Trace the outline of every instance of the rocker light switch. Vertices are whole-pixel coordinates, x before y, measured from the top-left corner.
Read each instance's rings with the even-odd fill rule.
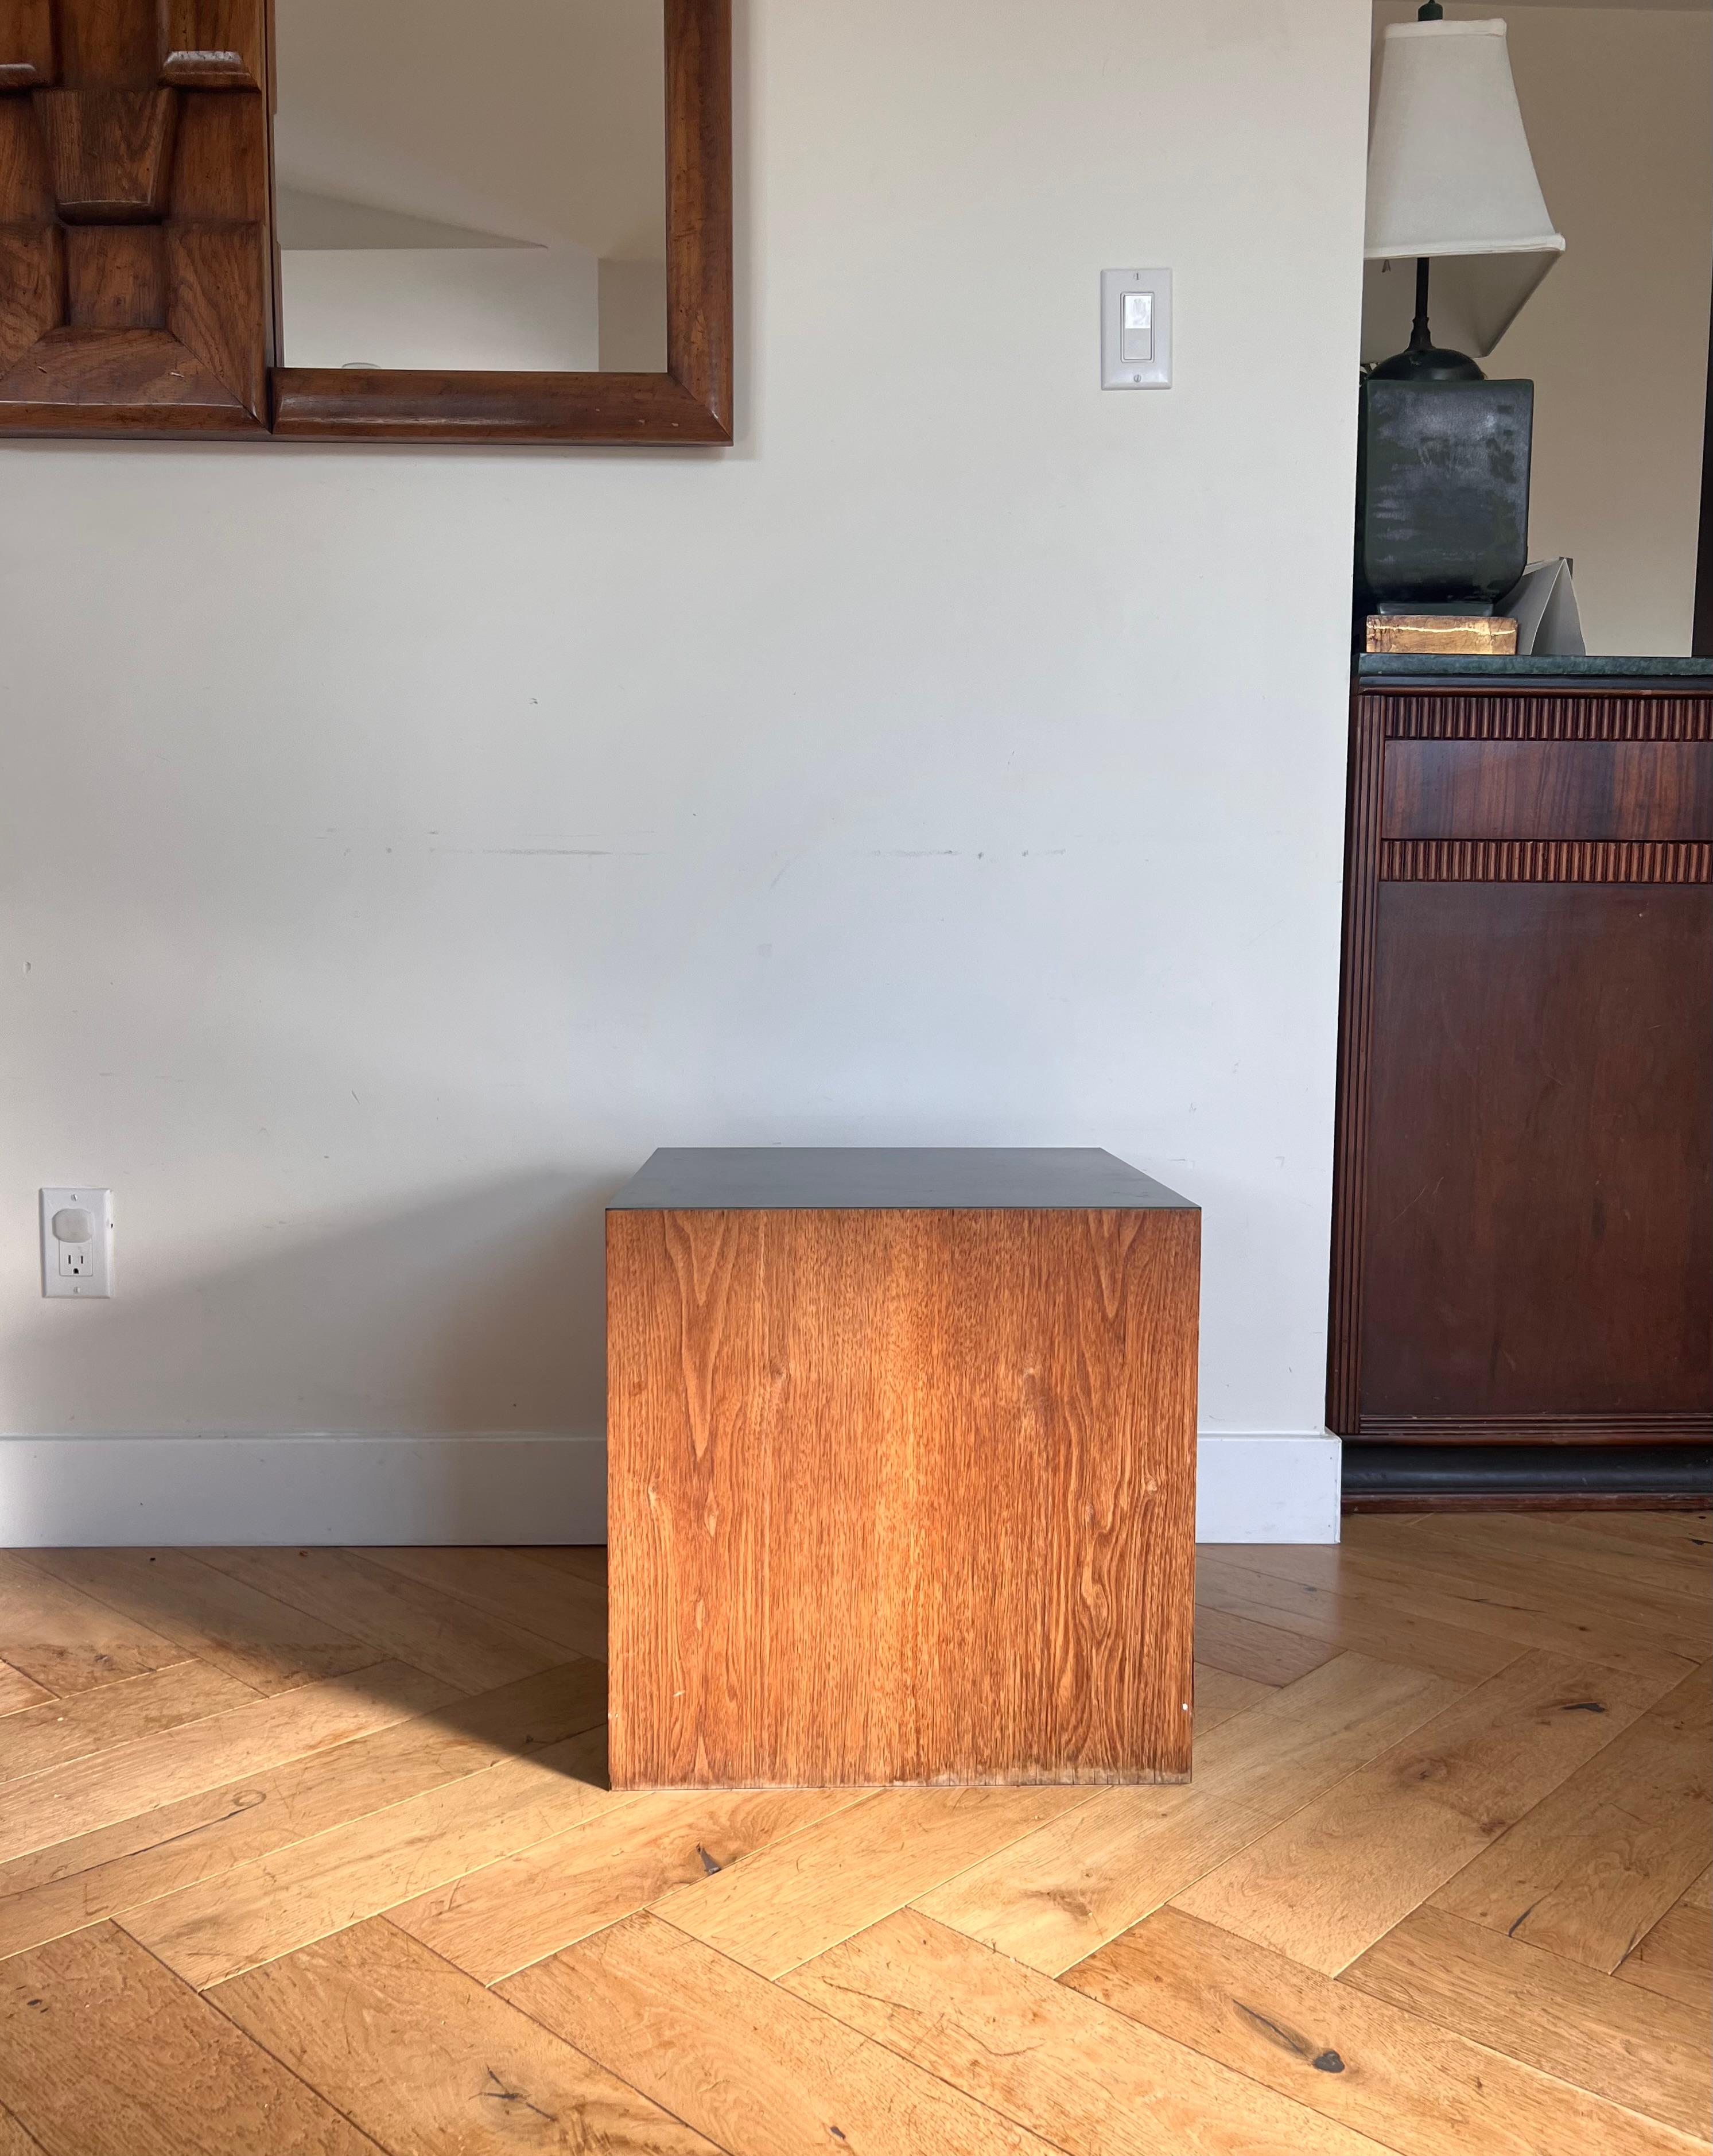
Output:
[[[1121,360],[1126,362],[1152,362],[1153,355],[1153,295],[1151,290],[1124,290],[1121,295]]]
[[[1101,272],[1101,382],[1103,388],[1117,389],[1167,387],[1171,385],[1172,273],[1167,270],[1110,270]]]

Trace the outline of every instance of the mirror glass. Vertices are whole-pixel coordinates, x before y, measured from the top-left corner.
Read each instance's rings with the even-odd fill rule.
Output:
[[[666,367],[663,0],[276,0],[275,192],[281,264],[281,358],[287,367],[659,372]]]

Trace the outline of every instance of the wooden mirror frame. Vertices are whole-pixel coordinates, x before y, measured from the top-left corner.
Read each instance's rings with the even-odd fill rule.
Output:
[[[728,443],[732,434],[731,158],[730,0],[664,0],[666,200],[667,365],[664,373],[460,372],[272,368],[272,428],[281,438],[447,442]]]
[[[725,444],[732,439],[732,278],[730,0],[664,0],[667,362],[664,373],[305,369],[274,366],[278,283],[271,151],[272,8],[269,0],[0,0],[0,434],[468,443]]]

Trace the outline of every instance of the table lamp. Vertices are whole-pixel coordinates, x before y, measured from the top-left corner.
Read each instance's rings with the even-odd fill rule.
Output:
[[[1365,255],[1357,563],[1359,608],[1378,613],[1488,614],[1526,567],[1533,383],[1486,380],[1477,361],[1492,351],[1565,247],[1548,214],[1523,129],[1502,20],[1445,21],[1437,0],[1428,0],[1417,21],[1387,28],[1370,146]]]

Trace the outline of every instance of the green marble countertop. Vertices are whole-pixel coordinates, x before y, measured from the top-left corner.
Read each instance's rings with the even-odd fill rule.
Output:
[[[1499,656],[1469,654],[1357,654],[1357,678],[1476,678],[1501,680],[1517,678],[1662,680],[1713,678],[1713,657],[1583,655]]]

